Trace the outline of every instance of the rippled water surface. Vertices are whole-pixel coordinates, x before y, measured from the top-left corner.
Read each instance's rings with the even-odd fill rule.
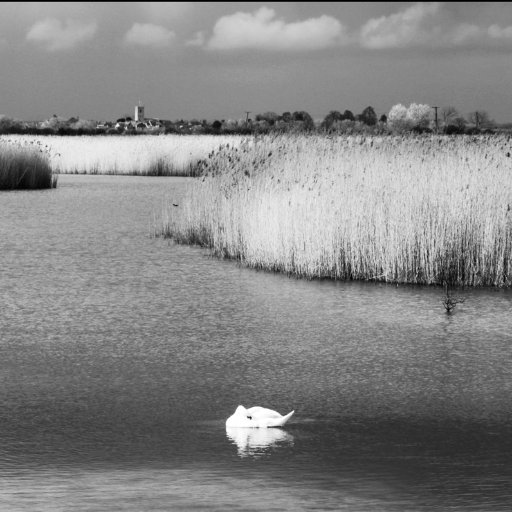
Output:
[[[0,192],[0,511],[326,510],[361,511],[510,510],[512,502],[512,293],[501,290],[461,290],[466,300],[449,316],[443,311],[441,289],[361,283],[310,282],[243,268],[233,262],[211,259],[206,251],[150,237],[165,198],[179,204],[185,179],[61,175],[56,191]],[[225,420],[239,404],[266,406],[284,413],[297,411],[284,429],[226,431]]]

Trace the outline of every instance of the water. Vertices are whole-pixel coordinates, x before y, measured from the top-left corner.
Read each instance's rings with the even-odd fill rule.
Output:
[[[150,237],[164,198],[179,204],[185,179],[61,175],[56,191],[0,192],[0,511],[328,510],[356,511],[511,510],[512,498],[512,292],[487,290],[461,291],[466,298],[449,317],[443,310],[441,289],[361,283],[310,282],[243,268],[233,262],[211,259],[206,251]],[[226,432],[224,423],[238,405],[269,407],[283,413],[297,411],[283,430]]]

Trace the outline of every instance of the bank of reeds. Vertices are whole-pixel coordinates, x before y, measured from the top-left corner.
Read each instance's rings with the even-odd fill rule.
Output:
[[[38,146],[13,144],[5,142],[0,142],[0,190],[33,189],[55,188],[57,183],[57,177],[53,174],[48,155],[42,148]]]
[[[161,233],[181,243],[196,243],[211,248],[215,255],[238,259],[252,267],[284,272],[308,278],[355,279],[402,283],[511,286],[512,281],[512,175],[511,142],[509,138],[492,136],[484,137],[357,137],[283,136],[263,138],[234,148],[227,147],[211,155],[204,166],[204,176],[189,184],[186,197],[179,206],[168,208]]]
[[[13,135],[11,136],[0,136],[0,140],[7,139],[22,144],[43,144],[48,150],[52,167],[56,173],[69,174],[134,175],[141,176],[196,176],[198,162],[222,144],[236,145],[243,137],[236,136],[192,135],[188,136],[174,135],[149,135],[127,136],[123,135],[93,136],[45,136]]]

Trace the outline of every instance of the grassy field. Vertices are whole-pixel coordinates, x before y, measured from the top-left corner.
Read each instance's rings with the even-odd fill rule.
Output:
[[[161,234],[182,243],[192,243],[210,247],[216,255],[240,260],[251,267],[280,271],[307,278],[355,279],[402,283],[512,286],[512,144],[509,137],[483,136],[453,138],[440,136],[418,137],[332,137],[288,135],[251,140],[236,147],[226,147],[210,155],[203,169],[204,176],[189,184],[185,201],[165,212]]]
[[[56,173],[149,175],[160,176],[193,176],[196,172],[197,162],[205,157],[213,150],[226,143],[236,144],[243,138],[239,136],[215,136],[211,135],[191,136],[168,135],[106,136],[42,136],[13,135],[0,137],[0,141],[22,144],[41,144],[47,148],[52,168]]]
[[[0,141],[0,190],[32,189],[55,188],[57,183],[57,177],[53,174],[48,155],[46,151],[38,144],[9,143]]]

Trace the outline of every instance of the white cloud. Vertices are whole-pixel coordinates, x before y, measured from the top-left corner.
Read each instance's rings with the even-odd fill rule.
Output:
[[[65,23],[55,18],[48,18],[37,22],[31,27],[26,36],[26,39],[36,44],[40,44],[51,52],[70,49],[75,47],[81,43],[93,38],[97,30],[97,24],[94,22],[87,23],[68,19]]]
[[[493,25],[488,28],[488,35],[492,38],[497,40],[501,39],[502,40],[512,40],[512,25],[505,28],[502,28],[497,25]]]
[[[212,37],[207,44],[208,49],[222,50],[241,49],[286,50],[314,50],[334,46],[341,43],[344,39],[344,29],[341,23],[336,19],[326,15],[297,22],[287,23],[280,19],[276,19],[276,13],[272,8],[262,7],[253,13],[238,12],[234,14],[221,17],[215,24]]]
[[[510,46],[512,43],[512,25],[504,28],[494,24],[487,28],[478,26],[473,24],[462,23],[446,30],[445,36],[441,39],[440,43],[444,46],[467,47],[479,47],[490,48],[504,46]]]
[[[458,48],[495,47],[512,43],[512,26],[502,28],[497,25],[492,25],[488,28],[469,23],[453,23],[447,14],[442,3],[436,2],[432,3],[417,3],[403,10],[391,15],[371,19],[361,27],[359,42],[365,48],[378,50],[383,49],[418,47],[441,48]]]
[[[124,37],[125,44],[147,46],[155,48],[163,48],[171,46],[175,38],[175,33],[159,25],[150,24],[134,23],[132,27],[127,32]]]
[[[203,46],[205,42],[205,37],[204,32],[200,31],[198,33],[197,31],[193,38],[185,42],[186,46]]]
[[[409,46],[418,46],[429,41],[438,30],[435,26],[428,25],[439,11],[441,6],[441,3],[418,3],[404,10],[394,14],[371,19],[363,25],[360,32],[361,36],[360,41],[362,46],[371,49],[394,48]]]
[[[448,45],[461,46],[469,44],[472,42],[480,40],[485,34],[485,31],[479,27],[473,24],[463,23],[453,27],[445,36],[445,40]]]

